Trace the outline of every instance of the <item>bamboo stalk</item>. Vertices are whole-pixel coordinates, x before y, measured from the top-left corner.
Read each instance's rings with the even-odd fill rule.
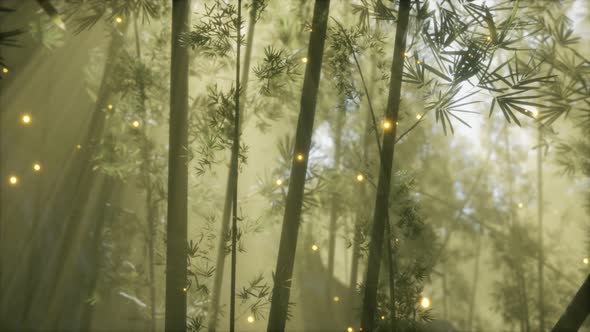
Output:
[[[233,195],[232,191],[235,185],[234,171],[237,167],[236,160],[234,156],[234,150],[232,149],[229,166],[225,194],[225,198],[218,241],[217,250],[216,267],[211,299],[209,310],[208,331],[212,332],[216,331],[219,312],[219,308],[221,293],[221,287],[223,280],[225,265],[225,259],[226,255],[225,250],[226,243],[225,239],[229,229]],[[246,39],[247,37],[241,83],[241,95],[245,98],[239,105],[241,116],[245,118],[245,109],[250,66],[256,21],[256,14],[258,7],[259,1],[253,1],[250,9],[248,29]]]
[[[172,4],[172,24],[170,112],[169,147],[167,217],[166,287],[165,304],[166,309],[165,322],[165,328],[166,332],[186,331],[186,322],[187,244],[187,214],[188,170],[187,148],[188,140],[188,82],[189,64],[188,49],[181,44],[180,38],[183,33],[187,32],[190,21],[190,0],[175,0]]]
[[[288,314],[290,291],[292,280],[298,234],[301,218],[301,213],[307,167],[315,114],[321,67],[322,63],[330,1],[326,0],[315,0],[308,54],[308,61],[305,72],[301,100],[301,105],[295,138],[294,155],[291,170],[291,178],[289,183],[276,267],[274,277],[274,282],[267,331],[284,331]]]
[[[235,117],[232,153],[233,163],[236,167],[232,170],[234,179],[234,183],[232,204],[233,208],[232,217],[232,227],[231,238],[232,242],[231,259],[230,301],[230,314],[229,318],[230,332],[235,332],[235,307],[236,289],[237,247],[237,237],[238,229],[237,222],[238,200],[237,196],[238,192],[239,158],[240,134],[240,71],[241,15],[241,7],[242,1],[238,0],[237,41],[236,69],[235,74],[236,85],[235,94]]]
[[[538,298],[539,322],[539,331],[544,332],[545,330],[545,320],[544,297],[544,267],[543,263],[544,259],[543,234],[543,157],[542,155],[543,151],[542,147],[543,141],[543,133],[540,121],[537,129],[538,133],[537,168],[537,207],[538,229],[539,254],[538,265],[538,269],[539,287],[538,292],[539,300]]]
[[[382,254],[384,230],[388,215],[388,208],[394,152],[394,146],[401,93],[403,63],[406,41],[406,36],[410,13],[410,0],[401,0],[399,6],[395,42],[391,70],[389,92],[386,115],[386,121],[390,122],[391,127],[384,135],[381,155],[379,176],[369,254],[361,319],[361,326],[364,331],[373,331],[376,307],[378,280]]]

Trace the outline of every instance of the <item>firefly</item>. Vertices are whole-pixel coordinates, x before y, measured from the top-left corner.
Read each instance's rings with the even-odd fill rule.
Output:
[[[298,155],[297,153],[296,159],[299,161],[303,161],[304,157],[304,155],[300,153]]]
[[[132,122],[132,126],[135,128],[139,128],[140,124],[140,122],[136,120]]]
[[[521,208],[523,208],[524,204],[523,206],[523,203],[518,203],[518,207]]]
[[[316,251],[320,248],[315,244],[313,244],[311,248],[313,251]]]
[[[248,316],[247,319],[248,323],[253,323],[255,320],[253,316]]]
[[[586,265],[590,264],[590,258],[586,257],[587,258],[583,258],[583,260],[582,260],[585,265]]]
[[[120,17],[116,17],[116,20],[115,18],[116,23],[122,23],[123,19]]]
[[[2,70],[3,73],[6,74],[9,72],[9,69],[5,67],[3,67]]]
[[[385,130],[386,128],[386,130],[391,128],[391,122],[389,120],[385,120],[383,123],[383,125],[382,125]]]
[[[276,181],[276,185],[280,186],[281,184],[282,186],[282,180],[281,179],[277,179]]]
[[[347,332],[353,332],[353,328],[352,327],[348,327],[347,330]]]
[[[107,107],[110,111],[111,110],[113,109],[113,105],[112,104],[108,104]]]
[[[431,303],[430,304],[430,299],[426,297],[423,297],[421,300],[420,304],[424,309],[425,307],[425,309],[430,307]]]
[[[339,302],[340,298],[338,296],[334,296],[333,298],[334,302]]]
[[[421,114],[417,114],[416,117],[416,119],[420,120],[422,116]]]
[[[307,57],[303,57],[301,60],[302,63],[307,63],[308,62],[308,58]]]
[[[10,176],[9,179],[9,183],[14,186],[15,185],[18,183],[18,178],[15,176]]]
[[[33,170],[36,172],[39,172],[41,169],[41,165],[39,163],[35,163],[33,166]]]
[[[364,180],[364,176],[362,174],[358,174],[356,177],[356,179],[358,182],[362,182]]]
[[[30,115],[28,114],[23,114],[21,118],[21,122],[26,125],[29,125],[31,123],[32,119]]]

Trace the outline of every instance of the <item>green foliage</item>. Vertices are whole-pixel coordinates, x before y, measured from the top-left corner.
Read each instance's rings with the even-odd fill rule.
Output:
[[[287,135],[282,137],[278,143],[279,157],[278,166],[263,178],[259,178],[258,185],[260,194],[270,202],[271,208],[268,212],[270,216],[276,216],[281,215],[284,210],[286,199],[287,190],[289,183],[291,164],[295,157],[293,148],[294,142],[291,136]],[[312,158],[308,162],[306,181],[304,189],[302,211],[308,211],[313,208],[317,208],[320,204],[320,195],[325,191],[325,180],[323,174],[323,169],[319,163],[319,161]],[[313,155],[314,148],[313,145],[310,151],[310,155]]]
[[[20,47],[15,37],[20,35],[24,33],[24,30],[20,29],[11,29],[13,30],[0,31],[0,49],[3,47]],[[14,11],[13,9],[5,7],[0,7],[0,15],[4,15],[6,13],[10,13]],[[0,67],[7,67],[7,65],[4,58],[0,54]],[[0,75],[1,80],[3,75]]]
[[[289,86],[289,83],[294,81],[301,74],[298,72],[299,62],[294,54],[288,55],[286,49],[276,49],[270,46],[264,48],[264,58],[260,64],[253,68],[253,70],[256,76],[261,82],[260,93],[265,96],[277,96],[286,91]]]
[[[156,0],[66,0],[65,13],[66,19],[71,21],[75,33],[79,33],[83,31],[91,28],[103,19],[107,20],[110,24],[119,23],[115,20],[119,18],[124,21],[129,20],[135,15],[141,15],[143,21],[147,21],[158,18],[170,9],[169,4]]]
[[[64,33],[50,18],[45,15],[41,15],[36,23],[30,23],[28,31],[35,40],[44,46],[46,49],[51,50],[62,47],[64,43]]]
[[[248,282],[248,286],[243,286],[241,290],[238,291],[237,296],[241,301],[242,305],[248,303],[248,310],[256,320],[264,319],[266,311],[271,299],[271,288],[269,284],[264,282],[264,278],[262,274],[260,274]]]
[[[180,38],[183,43],[204,56],[211,57],[225,57],[233,50],[236,42],[238,27],[242,28],[243,22],[238,22],[237,13],[237,8],[232,4],[227,4],[221,0],[217,0],[211,5],[205,4],[205,11],[198,24],[194,25],[193,30],[187,33]],[[244,45],[243,36],[239,43]]]
[[[199,113],[192,112],[190,116],[191,125],[189,128],[189,142],[196,145],[196,154],[199,155],[198,164],[195,169],[199,175],[203,174],[219,161],[217,157],[218,152],[230,149],[233,143],[233,135],[235,120],[235,87],[232,86],[227,93],[220,91],[217,85],[207,87],[208,92],[207,101],[203,99],[196,99],[195,106],[202,106],[210,111]],[[246,163],[247,146],[242,143],[239,156],[240,164]]]

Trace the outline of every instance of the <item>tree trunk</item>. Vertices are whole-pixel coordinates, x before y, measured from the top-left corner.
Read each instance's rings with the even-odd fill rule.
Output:
[[[447,277],[447,270],[446,265],[447,264],[443,265],[442,280],[443,300],[443,318],[444,320],[448,320],[450,315],[449,316],[448,305],[448,300],[449,294],[448,296]]]
[[[187,255],[187,196],[188,174],[188,75],[189,71],[188,58],[188,49],[181,44],[180,39],[181,34],[188,31],[190,22],[190,0],[174,0],[172,4],[172,26],[170,108],[169,153],[168,181],[166,263],[165,330],[169,332],[186,331],[186,315]]]
[[[521,310],[521,330],[526,332],[530,331],[528,300],[527,290],[525,276],[525,272],[522,266],[519,262],[515,262],[514,266],[513,266],[521,302],[520,306]],[[506,159],[508,168],[507,172],[509,189],[508,190],[510,213],[510,226],[508,229],[512,232],[521,232],[518,228],[517,219],[514,208],[513,184],[514,180],[512,173],[512,167],[509,134],[509,127],[506,126],[505,142],[506,146]],[[520,238],[520,233],[517,233],[518,238]]]
[[[561,332],[578,331],[581,326],[590,313],[590,274],[588,276],[573,298],[564,312],[552,330],[552,332]]]
[[[388,271],[388,275],[390,302],[390,331],[396,331],[396,318],[395,295],[395,273],[396,273],[394,256],[395,254],[394,247],[391,242],[393,237],[392,228],[388,217],[386,220],[387,241],[385,242],[387,258]]]
[[[267,331],[284,331],[288,314],[289,300],[299,227],[307,166],[309,157],[319,82],[326,34],[330,0],[315,0],[308,54],[308,61],[305,72],[301,100],[301,105],[296,133],[293,159],[282,228],[276,268],[274,278],[274,283]]]
[[[242,1],[238,0],[237,29],[237,41],[236,64],[235,78],[236,84],[235,95],[234,132],[232,146],[232,156],[235,167],[232,169],[234,181],[232,205],[233,209],[232,216],[232,227],[231,238],[232,242],[231,257],[231,269],[230,292],[230,314],[229,318],[230,332],[235,332],[235,310],[236,290],[237,256],[237,240],[238,228],[237,224],[238,216],[238,187],[239,165],[240,133],[240,71],[241,13]]]
[[[92,270],[89,274],[91,278],[87,288],[89,296],[92,296],[97,287],[100,276],[99,275],[102,263],[102,254],[101,250],[102,235],[104,224],[106,217],[107,208],[103,205],[98,207],[99,218],[96,223],[93,236],[91,238],[91,252],[90,257],[95,258],[95,263],[91,265]],[[80,326],[80,330],[85,331],[90,331],[92,326],[92,320],[94,312],[94,303],[84,303],[83,305]],[[102,190],[100,202],[107,202],[114,192],[119,192],[118,188],[113,178],[107,178]],[[109,212],[111,219],[112,217],[112,208]]]
[[[232,149],[228,171],[224,205],[221,223],[221,228],[218,239],[216,267],[212,293],[209,311],[208,331],[212,332],[216,331],[221,293],[221,287],[223,279],[226,253],[225,252],[226,238],[229,228],[233,194],[232,191],[235,185],[234,171],[238,165],[234,163],[237,159],[234,155],[234,150]],[[256,12],[259,1],[253,1],[250,12],[245,53],[243,70],[242,71],[242,84],[241,95],[245,97],[248,85],[249,73],[256,19]],[[242,117],[245,117],[245,100],[242,100],[239,106]]]
[[[468,331],[473,331],[472,327],[473,325],[473,319],[475,308],[477,286],[479,279],[479,264],[481,253],[481,237],[482,235],[480,230],[477,235],[477,239],[475,252],[474,273],[473,279],[473,283],[470,296],[470,302],[468,320]]]
[[[396,122],[398,117],[401,92],[403,65],[407,31],[410,12],[410,0],[401,0],[399,6],[395,42],[392,61],[386,119],[391,124],[390,128],[385,130],[380,162],[379,176],[370,245],[361,319],[361,326],[364,331],[373,331],[376,306],[379,271],[382,254],[384,233],[388,214],[389,198],[394,150],[394,144],[397,126]]]
[[[152,169],[150,160],[151,150],[147,129],[148,117],[146,105],[147,99],[147,95],[144,82],[142,77],[138,75],[138,93],[140,101],[140,111],[142,115],[143,126],[142,127],[142,140],[143,168],[145,173],[142,180],[146,190],[145,206],[146,210],[147,242],[148,266],[148,279],[150,302],[150,331],[153,332],[155,331],[156,308],[154,254],[155,220],[155,204],[153,201],[153,190],[150,178],[150,173]],[[136,50],[136,54],[139,65],[143,65],[142,58],[141,45],[139,37],[139,31],[137,21],[137,15],[134,16],[134,31]]]
[[[544,258],[543,237],[543,155],[543,150],[542,146],[543,142],[543,129],[541,124],[539,123],[537,130],[538,131],[537,156],[537,207],[538,227],[539,255],[538,261],[539,295],[538,303],[539,317],[539,332],[545,332],[545,327],[544,292],[543,262]]]

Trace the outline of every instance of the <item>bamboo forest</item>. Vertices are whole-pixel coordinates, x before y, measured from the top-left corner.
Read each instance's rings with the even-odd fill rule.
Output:
[[[235,331],[549,332],[590,331],[590,0],[0,0],[0,331],[208,332]]]

